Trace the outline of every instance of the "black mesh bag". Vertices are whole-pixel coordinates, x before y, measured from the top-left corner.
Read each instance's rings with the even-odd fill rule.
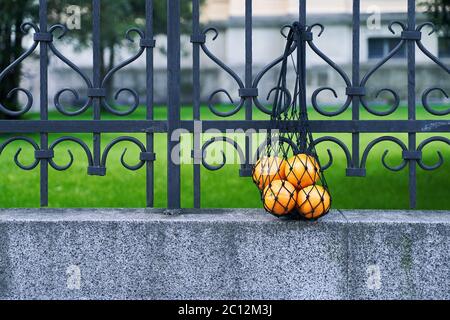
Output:
[[[309,128],[309,122],[303,89],[301,70],[296,65],[293,56],[300,38],[300,29],[296,23],[290,29],[282,62],[280,74],[275,92],[275,97],[271,119],[273,129],[268,134],[266,142],[258,151],[258,159],[253,170],[253,180],[261,192],[262,201],[266,210],[277,217],[284,217],[296,219],[318,220],[330,211],[332,199],[316,151],[312,134]],[[287,72],[291,62],[296,75],[294,83],[288,88]]]

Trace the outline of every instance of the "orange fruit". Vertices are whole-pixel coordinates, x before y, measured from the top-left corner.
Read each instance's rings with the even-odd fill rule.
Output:
[[[304,154],[300,154],[293,157],[288,160],[285,166],[285,175],[287,180],[298,189],[301,189],[310,186],[314,184],[319,180],[320,175],[320,168],[318,163],[314,157]]]
[[[292,184],[287,181],[283,180],[274,180],[271,184],[267,186],[263,193],[264,201],[264,205],[266,209],[274,214],[279,215],[285,215],[291,212],[296,206],[297,192],[295,188]]]
[[[312,185],[314,186],[309,186],[299,191],[298,192],[297,202],[297,206],[299,213],[308,219],[315,219],[319,218],[328,212],[330,208],[331,204],[331,198],[329,193],[322,186],[316,185]]]
[[[260,190],[264,190],[272,181],[285,179],[285,168],[286,162],[282,159],[278,157],[263,157],[257,162],[254,168],[253,176],[253,180]]]

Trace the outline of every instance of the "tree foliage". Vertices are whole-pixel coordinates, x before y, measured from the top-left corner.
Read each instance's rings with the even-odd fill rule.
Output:
[[[145,28],[145,0],[116,0],[112,1],[102,0],[101,5],[101,63],[102,75],[114,66],[116,49],[125,44],[125,32],[132,27]],[[23,53],[23,40],[24,36],[20,29],[22,23],[28,21],[38,22],[38,0],[0,0],[0,73]],[[67,12],[67,7],[75,5],[81,9],[81,28],[77,30],[71,30],[65,38],[66,44],[80,50],[92,46],[92,0],[48,0],[49,16],[49,24],[64,22]],[[14,88],[19,86],[21,74],[21,67],[19,64],[0,86],[0,101],[12,109],[18,105],[16,94],[8,98],[8,93]],[[167,28],[166,0],[154,0],[153,26],[155,34],[164,34]],[[182,30],[186,31],[190,30],[191,14],[191,2],[181,0],[182,24]],[[111,80],[108,86],[113,85]]]
[[[442,34],[448,37],[450,36],[450,0],[427,0],[420,3],[420,7],[424,8],[431,21],[435,24],[438,30],[442,32]]]
[[[22,23],[28,20],[33,16],[37,15],[38,9],[35,0],[18,0],[14,1],[8,0],[0,0],[0,72],[6,68],[23,53],[22,43],[24,35],[21,30]],[[21,74],[19,65],[12,73],[5,78],[0,85],[0,101],[5,105],[11,106],[12,110],[17,104],[17,97],[15,94],[8,98],[8,93],[19,85]]]

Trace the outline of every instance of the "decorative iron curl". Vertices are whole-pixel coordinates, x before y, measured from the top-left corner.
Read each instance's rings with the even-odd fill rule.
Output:
[[[434,110],[430,105],[428,101],[428,98],[431,92],[437,91],[441,93],[447,99],[449,99],[449,95],[446,93],[444,89],[437,87],[426,89],[422,96],[422,103],[425,109],[430,113],[437,116],[449,115],[450,113],[450,108],[446,110],[438,111],[440,110]]]
[[[428,50],[426,49],[421,40],[416,40],[417,44],[419,48],[424,54],[448,73],[450,73],[450,68],[448,67],[441,61]],[[428,34],[429,36],[435,33],[436,32],[436,28],[434,24],[430,22],[425,22],[427,23],[423,23],[418,26],[417,25],[416,31],[422,32],[423,28],[427,26],[431,27],[432,29]]]
[[[285,55],[282,55],[276,59],[263,68],[254,80],[253,84],[253,88],[258,88],[259,84],[262,79],[267,73],[267,72],[275,67],[283,61]],[[274,91],[278,90],[282,92],[286,95],[286,103],[283,112],[289,108],[291,104],[292,100],[292,96],[288,89],[284,87],[273,87],[269,92],[267,96],[266,100],[269,101],[271,96]],[[272,110],[268,109],[260,102],[259,97],[254,97],[254,103],[257,108],[261,111],[266,114],[272,114]],[[280,32],[283,37],[287,38],[289,36],[285,32],[286,29],[292,29],[292,25],[286,25],[281,28]],[[289,55],[293,53],[297,49],[297,44],[295,41],[289,51]]]
[[[236,104],[226,89],[219,89],[213,92],[212,92],[208,99],[208,106],[212,113],[218,116],[223,117],[228,117],[234,115],[240,111],[244,105],[245,101],[244,97],[240,97],[240,101]],[[207,47],[206,43],[201,43],[201,47],[205,54],[215,63],[233,78],[236,82],[239,88],[244,90],[245,86],[243,82],[237,74],[222,61],[211,52]],[[231,104],[234,106],[232,110],[225,112],[217,110],[213,103],[214,98],[218,93],[223,93],[229,99]],[[205,38],[210,31],[214,33],[212,40],[214,41],[218,38],[219,33],[217,29],[213,27],[209,27],[202,32]]]
[[[292,24],[286,24],[282,26],[280,30],[280,34],[286,39],[288,39],[290,31],[294,31],[293,26]],[[289,30],[289,32],[286,32],[286,30]]]
[[[260,159],[262,153],[266,148],[269,144],[275,143],[282,144],[286,144],[292,149],[294,154],[299,154],[300,150],[296,143],[286,137],[280,136],[276,136],[275,138],[271,137],[265,140],[258,148],[254,158],[253,159],[253,163],[256,163],[258,159]]]
[[[336,144],[344,151],[346,158],[347,164],[347,168],[350,168],[352,165],[352,156],[350,151],[344,142],[334,137],[329,136],[325,136],[315,140],[310,146],[308,151],[310,152],[320,144],[323,143],[327,142],[331,142]],[[330,149],[326,149],[329,157],[327,164],[321,164],[321,168],[324,172],[325,171],[331,167],[333,165],[334,159],[333,155]]]
[[[393,142],[399,146],[404,151],[408,151],[407,146],[399,139],[394,137],[388,136],[383,136],[385,137],[380,137],[371,142],[367,147],[364,152],[362,157],[361,166],[362,169],[366,169],[367,160],[371,150],[377,145],[382,142],[387,141]],[[387,164],[386,158],[389,153],[388,148],[383,154],[382,159],[382,163],[388,170],[396,172],[403,170],[407,166],[408,162],[404,159],[402,159],[402,163],[399,165],[394,167]]]
[[[275,87],[270,90],[266,99],[267,100],[269,101],[272,94],[272,93],[277,92],[275,96],[275,99],[279,98],[278,97],[278,92],[284,93],[285,97],[284,102],[285,100],[284,106],[277,111],[278,112],[272,110],[272,111],[265,108],[263,111],[260,107],[259,109],[263,112],[267,113],[267,111],[278,116],[281,115],[287,111],[290,107],[293,99],[291,94],[287,88],[285,87]],[[257,98],[256,96],[254,99],[255,104],[260,102],[256,102]]]
[[[22,92],[26,96],[27,100],[26,104],[18,111],[13,111],[9,109],[4,105],[0,101],[0,112],[9,116],[13,117],[17,117],[23,115],[28,112],[31,108],[33,104],[33,98],[31,93],[29,90],[19,87],[17,87],[8,92],[7,98],[10,98],[16,93]],[[40,41],[34,40],[33,45],[27,50],[18,58],[14,61],[5,69],[0,73],[0,84],[9,73],[19,64],[33,53],[37,47]],[[26,35],[32,28],[36,34],[40,32],[39,27],[35,24],[30,22],[26,22],[21,25],[21,31]]]
[[[91,152],[89,148],[86,144],[85,142],[78,138],[72,137],[61,137],[53,142],[50,146],[49,149],[55,152],[55,148],[62,143],[67,142],[73,142],[81,146],[85,152],[86,154],[89,166],[93,166],[93,157]],[[61,166],[55,163],[52,157],[49,159],[49,163],[53,169],[60,171],[64,171],[68,169],[73,165],[74,159],[73,153],[72,153],[70,149],[67,150],[67,151],[69,155],[70,159],[68,164]]]
[[[400,104],[400,98],[398,94],[393,90],[389,88],[383,88],[378,90],[375,96],[376,100],[380,95],[381,93],[386,92],[390,93],[393,97],[394,101],[392,105],[388,110],[384,111],[377,111],[372,109],[368,104],[364,95],[360,100],[363,107],[370,113],[374,115],[381,116],[386,116],[394,113],[398,108]],[[366,87],[367,83],[373,74],[379,69],[396,54],[398,53],[405,44],[405,40],[400,38],[400,41],[395,48],[392,49],[387,56],[380,61],[370,70],[367,73],[363,78],[361,82],[360,87]],[[389,24],[388,28],[391,33],[395,35],[394,25],[399,25],[403,32],[407,30],[407,26],[403,23],[399,21],[394,21]]]
[[[317,99],[320,93],[324,91],[329,91],[333,94],[336,99],[338,98],[337,92],[333,88],[329,87],[322,87],[317,89],[313,92],[312,99],[312,104],[315,110],[322,115],[330,117],[335,116],[341,114],[347,110],[350,105],[352,100],[351,96],[347,96],[347,98],[343,105],[336,111],[326,111],[318,104]],[[349,78],[343,69],[340,67],[324,54],[314,43],[312,39],[307,41],[311,49],[323,60],[336,71],[337,71],[344,81],[347,87],[351,87],[352,84]],[[312,32],[315,27],[319,27],[321,29],[317,36],[319,37],[324,33],[325,28],[321,23],[317,23],[307,27],[307,32]]]
[[[433,87],[424,91],[422,95],[422,103],[425,109],[431,114],[438,116],[449,115],[450,113],[450,108],[446,110],[439,111],[432,108],[429,103],[429,96],[431,93],[436,91],[441,93],[447,99],[449,99],[449,95],[445,91],[444,89],[437,87]],[[450,74],[450,69],[428,50],[426,49],[421,40],[417,40],[416,42],[420,50],[429,58],[434,62],[441,68],[449,74]],[[425,23],[421,24],[417,27],[417,31],[421,32],[423,28],[427,26],[431,27],[431,31],[427,34],[430,36],[436,32],[436,28],[434,24],[430,22]]]
[[[26,142],[31,145],[34,149],[36,151],[40,150],[39,149],[39,145],[32,139],[27,137],[13,137],[0,144],[0,155],[1,155],[5,148],[10,144],[17,141],[22,141]],[[39,159],[35,159],[33,163],[29,165],[25,165],[20,162],[19,158],[21,151],[22,153],[22,148],[19,148],[17,152],[15,153],[14,157],[14,161],[17,166],[23,170],[30,171],[36,168],[38,165],[40,161]]]
[[[68,116],[75,116],[79,115],[83,113],[88,109],[92,102],[92,97],[88,97],[84,104],[78,110],[74,111],[69,111],[62,105],[61,100],[61,96],[66,93],[71,93],[78,101],[80,98],[79,93],[75,89],[69,88],[65,88],[60,90],[55,94],[54,101],[56,109],[62,114]],[[64,56],[55,46],[51,41],[48,45],[52,53],[57,57],[70,68],[78,74],[82,78],[86,85],[88,89],[94,88],[93,87],[92,83],[88,76],[81,71],[81,69]],[[61,39],[67,34],[68,30],[66,26],[59,24],[55,24],[48,30],[52,34],[59,29],[63,32],[56,39]]]
[[[202,148],[202,163],[205,168],[211,171],[217,171],[221,169],[226,165],[227,159],[225,153],[221,151],[223,159],[221,163],[217,165],[213,165],[209,164],[208,163],[206,159],[207,149],[213,144],[217,142],[224,142],[229,144],[234,147],[234,148],[238,153],[240,159],[240,163],[243,164],[245,163],[245,158],[243,150],[242,150],[237,142],[227,137],[216,137],[211,139],[204,144]]]
[[[439,158],[437,163],[433,165],[428,165],[424,163],[423,159],[419,160],[418,163],[420,167],[424,170],[428,171],[432,171],[437,169],[441,167],[444,163],[444,158],[441,152],[437,151],[438,158]],[[423,149],[433,142],[442,142],[448,144],[450,147],[450,139],[443,137],[432,137],[425,140],[419,145],[418,150],[418,151],[423,152]]]
[[[119,111],[110,106],[107,99],[102,99],[102,103],[104,108],[109,112],[115,115],[122,116],[130,115],[138,108],[139,104],[139,97],[138,93],[134,90],[129,88],[122,88],[114,94],[114,98],[116,101],[122,93],[127,92],[133,97],[133,103],[128,110],[123,111]],[[104,78],[101,86],[104,88],[106,84],[112,77],[115,73],[130,64],[137,60],[145,51],[145,47],[141,46],[138,52],[133,56],[121,63],[117,66],[110,70]],[[137,28],[131,28],[125,33],[125,38],[132,43],[136,42],[131,35],[134,31],[141,39],[145,38],[144,32]]]
[[[144,145],[141,141],[136,138],[132,137],[120,137],[115,139],[110,143],[108,145],[105,149],[103,153],[101,161],[101,166],[106,168],[107,158],[109,154],[109,153],[114,146],[122,142],[130,142],[138,146],[142,153],[146,153],[146,149]],[[132,171],[136,171],[140,169],[144,166],[146,162],[142,160],[140,160],[138,164],[134,165],[130,165],[126,163],[125,159],[124,159],[128,149],[126,148],[125,148],[121,156],[120,160],[122,165],[127,169]]]

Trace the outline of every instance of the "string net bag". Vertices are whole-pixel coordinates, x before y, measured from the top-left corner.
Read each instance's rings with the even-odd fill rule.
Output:
[[[265,143],[258,149],[256,161],[253,170],[253,180],[261,193],[261,199],[266,211],[275,216],[290,219],[297,219],[316,220],[328,214],[331,208],[332,200],[328,186],[315,148],[314,141],[309,125],[308,111],[306,105],[305,92],[301,92],[303,87],[301,70],[297,67],[293,55],[300,41],[300,29],[298,24],[293,24],[290,28],[284,53],[277,85],[274,91],[274,102],[271,117],[272,128],[269,132]],[[295,80],[287,81],[288,69],[292,64],[295,75]]]

